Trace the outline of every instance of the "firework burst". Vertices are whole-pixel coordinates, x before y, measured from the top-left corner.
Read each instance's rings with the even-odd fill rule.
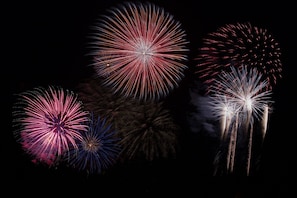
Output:
[[[231,104],[237,106],[233,108],[237,111],[243,112],[243,116],[252,113],[253,115],[251,119],[254,117],[259,119],[262,114],[264,110],[264,106],[272,102],[270,99],[272,94],[271,90],[266,90],[265,88],[267,84],[266,80],[262,81],[262,74],[258,73],[257,68],[249,69],[246,65],[235,68],[230,66],[231,72],[222,72],[215,81],[213,86],[211,86],[211,93],[214,93],[214,96],[218,97],[222,97],[224,101],[228,101],[227,104]]]
[[[222,71],[230,72],[230,66],[238,67],[243,64],[253,68],[256,67],[262,74],[263,80],[266,79],[267,83],[265,88],[270,89],[276,84],[278,78],[281,78],[282,64],[280,59],[281,55],[281,52],[279,44],[269,31],[266,29],[254,26],[249,23],[238,23],[234,24],[228,24],[217,29],[217,31],[210,33],[203,40],[203,46],[199,49],[200,52],[197,58],[198,63],[196,72],[203,82],[207,85],[211,85],[215,80],[218,75]]]
[[[116,133],[111,127],[111,125],[107,124],[105,119],[98,117],[97,121],[92,114],[89,126],[89,130],[83,134],[83,138],[78,144],[78,149],[74,149],[71,153],[69,162],[71,166],[81,171],[85,171],[89,174],[100,174],[116,163],[118,157],[120,152],[120,147],[118,143],[119,139],[116,137]]]
[[[67,91],[59,87],[48,86],[48,89],[42,88],[41,87],[19,94],[18,100],[13,107],[13,126],[16,127],[14,133],[17,140],[21,144],[23,148],[33,159],[33,161],[40,162],[50,165],[52,165],[63,155],[72,147],[77,148],[76,140],[82,140],[82,132],[87,131],[88,127],[87,123],[88,119],[88,112],[83,111],[83,107],[81,102],[77,100],[77,96],[73,92]]]
[[[222,72],[212,87],[211,92],[213,94],[211,97],[211,109],[215,116],[219,118],[221,122],[221,141],[224,146],[228,141],[227,161],[226,159],[227,167],[227,171],[233,172],[235,156],[236,146],[238,139],[241,139],[241,143],[247,143],[247,175],[249,175],[251,159],[252,143],[253,142],[254,124],[256,120],[261,124],[266,126],[261,126],[261,134],[265,133],[267,126],[268,106],[272,103],[271,99],[271,90],[267,90],[265,89],[267,81],[261,81],[261,74],[254,68],[249,70],[246,65],[237,68],[231,67],[231,72]]]
[[[105,79],[104,84],[112,88],[115,93],[119,93],[127,97],[131,97],[146,100],[157,100],[166,96],[172,90],[177,87],[184,75],[184,70],[188,68],[185,64],[187,57],[186,53],[188,50],[186,46],[188,43],[185,38],[185,33],[181,28],[181,24],[173,18],[173,16],[166,12],[162,8],[150,3],[127,3],[115,8],[111,9],[108,15],[102,17],[95,29],[95,33],[93,37],[95,41],[91,43],[92,50],[91,54],[94,60],[93,66],[97,74]]]

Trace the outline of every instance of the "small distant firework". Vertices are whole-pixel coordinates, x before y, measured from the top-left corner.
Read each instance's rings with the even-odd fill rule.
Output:
[[[95,49],[90,53],[94,61],[93,65],[95,70],[99,76],[104,78],[104,84],[111,88],[115,93],[119,93],[126,97],[129,97],[146,100],[157,100],[166,96],[172,90],[177,87],[184,75],[184,70],[188,68],[185,64],[187,57],[186,53],[188,50],[186,46],[188,43],[185,38],[185,32],[181,29],[181,25],[178,21],[174,20],[173,16],[165,12],[162,8],[150,3],[130,3],[109,10],[110,15],[103,16],[96,27],[91,45]]]
[[[121,147],[120,161],[123,162],[132,159],[152,160],[160,158],[174,157],[178,148],[178,137],[179,127],[175,123],[168,110],[164,107],[162,102],[144,101],[135,100],[120,96],[116,97],[111,91],[102,85],[100,79],[96,78],[91,78],[87,81],[81,82],[78,87],[78,91],[79,96],[89,111],[93,111],[95,115],[104,115],[107,123],[111,124],[120,139],[119,143]]]
[[[83,134],[83,138],[79,141],[78,145],[78,149],[74,149],[71,153],[69,162],[72,166],[80,171],[84,171],[90,174],[101,174],[105,170],[106,170],[116,163],[120,152],[119,140],[116,136],[116,132],[111,128],[111,125],[107,124],[105,119],[98,117],[96,120],[92,114],[92,116],[90,121],[89,130]]]
[[[222,70],[223,71],[230,72],[230,66],[237,67],[243,65],[247,65],[252,68],[257,68],[258,71],[262,73],[263,80],[267,80],[266,88],[271,89],[275,85],[278,78],[281,78],[282,66],[281,59],[281,52],[279,44],[269,31],[266,29],[254,26],[249,23],[238,23],[234,24],[228,24],[217,29],[217,31],[210,33],[203,39],[203,45],[200,49],[197,59],[198,63],[196,72],[201,80],[207,85],[211,85]]]
[[[231,72],[222,72],[211,88],[211,105],[210,105],[212,112],[221,120],[221,140],[223,144],[229,142],[226,162],[228,171],[233,172],[236,146],[238,139],[244,140],[241,142],[247,142],[247,174],[249,174],[250,168],[252,142],[254,125],[255,121],[258,121],[266,126],[261,126],[261,128],[266,130],[267,126],[267,115],[268,111],[267,107],[272,103],[271,98],[271,90],[265,90],[267,81],[261,81],[261,75],[256,68],[248,69],[247,66],[236,67],[238,68],[231,67]],[[263,133],[262,129],[261,133]]]
[[[88,112],[84,111],[81,102],[77,100],[77,96],[73,92],[67,91],[59,87],[49,86],[47,89],[40,87],[22,93],[18,95],[17,101],[13,107],[13,127],[15,127],[14,135],[25,151],[27,153],[32,157],[32,161],[39,162],[49,165],[54,165],[59,158],[67,152],[68,152],[70,147],[78,148],[77,147],[76,141],[82,139],[82,133],[88,130],[87,120],[89,119]]]

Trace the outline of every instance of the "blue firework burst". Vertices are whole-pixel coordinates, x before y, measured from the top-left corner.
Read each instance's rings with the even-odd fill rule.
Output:
[[[119,155],[121,149],[118,143],[119,139],[116,136],[116,131],[112,130],[112,126],[106,123],[106,119],[101,118],[99,115],[96,120],[92,114],[91,117],[88,132],[84,134],[82,141],[78,145],[78,149],[73,150],[72,154],[69,162],[72,166],[80,171],[85,171],[90,174],[94,174],[95,173],[100,174],[104,170],[108,169],[111,166],[115,164]]]

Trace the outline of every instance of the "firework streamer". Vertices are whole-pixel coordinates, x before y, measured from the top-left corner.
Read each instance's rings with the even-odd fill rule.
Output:
[[[184,72],[188,67],[186,64],[188,51],[185,31],[181,28],[181,24],[162,8],[150,3],[136,3],[129,2],[110,9],[108,14],[101,17],[95,27],[92,37],[93,40],[90,45],[91,50],[90,54],[94,61],[92,65],[95,70],[97,75],[104,78],[104,85],[112,89],[114,93],[118,93],[126,97],[136,98],[142,100],[158,100],[168,95],[170,91],[177,87],[184,76]]]
[[[264,109],[262,118],[261,123],[261,127],[262,141],[265,139],[267,129],[268,119],[269,109],[268,105],[264,105],[263,109]]]
[[[87,122],[88,120],[88,112],[84,111],[82,103],[77,99],[77,95],[73,92],[64,89],[60,87],[49,86],[48,88],[39,87],[22,93],[17,95],[18,96],[17,101],[13,107],[13,125],[15,128],[14,134],[17,140],[22,146],[26,153],[30,155],[35,162],[41,162],[48,165],[53,165],[66,153],[68,153],[70,147],[77,148],[76,140],[82,140],[82,135],[88,128]]]
[[[83,136],[82,140],[78,142],[78,147],[79,148],[72,150],[70,157],[67,161],[72,167],[80,171],[84,171],[88,174],[100,174],[109,168],[116,163],[121,149],[119,145],[119,140],[116,136],[116,131],[114,131],[110,125],[106,123],[106,119],[99,117],[96,119],[92,113],[89,125],[89,129]]]
[[[229,144],[227,158],[227,171],[231,173],[232,173],[234,169],[235,155],[237,141],[238,123],[238,113],[236,113],[235,119],[235,123],[234,121],[231,131]]]
[[[230,125],[232,117],[231,116],[229,113],[225,113],[222,117],[221,122],[221,133],[220,138],[221,140],[225,140],[228,133],[228,132]]]
[[[230,67],[239,67],[242,65],[247,65],[251,68],[256,68],[262,74],[263,80],[267,80],[266,88],[271,90],[276,83],[278,78],[281,78],[282,66],[280,45],[271,33],[267,29],[255,26],[248,22],[244,23],[227,24],[208,34],[203,39],[203,46],[199,49],[199,53],[196,60],[198,61],[196,73],[201,81],[207,86],[207,90],[209,91],[209,86],[213,84],[215,80],[221,71],[230,72]]]
[[[230,163],[232,159],[233,156],[234,158],[233,153],[233,147],[235,147],[235,141],[234,137],[236,132],[234,129],[234,127],[232,127],[230,133],[230,137],[227,150],[226,163],[226,167],[227,171],[230,171]]]
[[[248,177],[250,173],[251,161],[252,150],[253,134],[253,128],[251,124],[249,135],[248,144],[247,160],[247,166],[246,171]]]
[[[245,102],[245,107],[244,107],[246,115],[246,121],[244,125],[244,132],[243,136],[244,139],[248,138],[248,143],[247,150],[248,148],[247,157],[247,166],[246,171],[247,169],[247,175],[249,175],[250,169],[251,158],[252,150],[253,130],[253,126],[252,109],[252,100],[249,98],[247,98]],[[264,112],[264,109],[263,110]]]

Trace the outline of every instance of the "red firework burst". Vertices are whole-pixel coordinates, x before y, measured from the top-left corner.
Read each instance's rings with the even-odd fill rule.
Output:
[[[207,86],[213,83],[218,75],[221,71],[230,72],[230,66],[237,67],[243,65],[248,65],[249,67],[256,68],[259,72],[263,74],[263,80],[267,80],[267,89],[271,89],[275,85],[278,78],[281,78],[282,64],[280,59],[281,55],[279,44],[269,31],[266,29],[254,26],[249,23],[238,23],[234,24],[228,24],[217,29],[217,31],[210,33],[203,39],[203,46],[199,49],[200,52],[197,58],[198,61],[196,73],[200,76],[199,77]]]
[[[127,97],[132,97],[147,100],[157,100],[165,96],[172,90],[177,87],[184,74],[184,70],[188,68],[185,64],[187,57],[187,46],[186,35],[179,22],[175,20],[173,16],[163,10],[164,9],[150,3],[140,3],[138,4],[130,2],[109,10],[109,15],[102,17],[95,29],[94,40],[91,44],[94,49],[91,54],[94,59],[93,65],[97,74],[104,79],[104,84],[112,88],[115,93],[120,93]]]

